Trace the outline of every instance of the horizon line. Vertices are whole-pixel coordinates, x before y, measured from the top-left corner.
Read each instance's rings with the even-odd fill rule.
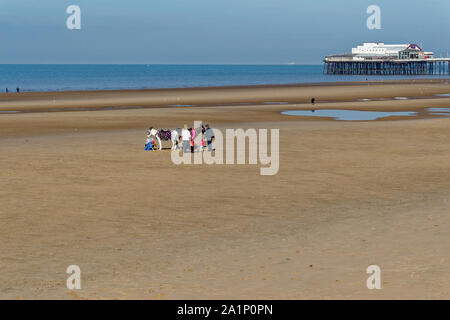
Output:
[[[275,66],[275,65],[279,66],[312,65],[310,66],[320,65],[323,63],[264,63],[78,63],[73,63],[0,63],[0,65],[218,65],[216,66],[223,65],[252,65],[259,66],[264,65],[271,66],[269,65]]]

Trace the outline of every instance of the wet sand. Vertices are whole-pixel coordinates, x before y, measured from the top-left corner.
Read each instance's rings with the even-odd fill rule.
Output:
[[[398,83],[378,84],[375,90],[360,84],[307,87],[265,88],[266,94],[207,91],[218,99],[196,97],[179,99],[177,104],[204,104],[199,107],[165,107],[154,102],[153,91],[143,93],[136,104],[146,104],[152,108],[96,111],[49,112],[48,93],[26,93],[14,98],[0,97],[0,110],[41,111],[18,114],[0,114],[0,244],[0,298],[15,299],[96,299],[100,298],[139,299],[206,299],[229,298],[258,299],[401,299],[450,299],[450,213],[450,118],[422,115],[410,119],[351,122],[294,117],[279,114],[282,110],[308,109],[311,95],[321,98],[314,108],[335,108],[423,112],[427,107],[450,107],[450,97],[435,98],[434,94],[450,92],[450,85],[437,81],[433,83],[412,84]],[[280,128],[280,170],[276,176],[259,176],[259,165],[216,165],[176,166],[170,160],[170,151],[144,152],[145,130],[150,125],[164,128],[177,127],[200,119],[218,128]],[[58,98],[66,101],[55,108],[110,106],[109,102],[128,107],[135,92],[122,92],[124,101],[116,101],[115,92],[97,93],[72,100],[73,93],[58,93]],[[82,290],[70,291],[66,288],[66,267],[73,264],[80,265],[82,273]],[[366,268],[373,263],[381,267],[382,290],[368,290]],[[183,94],[174,89],[165,102],[170,104]],[[251,105],[217,105],[243,101],[248,94]],[[262,102],[287,101],[287,105],[264,105]],[[361,102],[356,100],[379,97],[387,100]],[[295,90],[292,97],[284,91]],[[415,96],[407,100],[393,99]]]
[[[0,94],[0,111],[26,111],[30,112],[45,111],[61,111],[76,108],[95,110],[104,108],[157,107],[184,105],[210,106],[215,105],[246,104],[261,104],[270,102],[309,103],[313,97],[318,102],[351,101],[357,98],[380,99],[399,97],[429,97],[433,95],[448,93],[449,84],[448,80],[438,80],[386,81],[364,82],[304,84],[292,85],[277,85],[221,87],[169,89],[130,90],[54,92],[33,92]]]

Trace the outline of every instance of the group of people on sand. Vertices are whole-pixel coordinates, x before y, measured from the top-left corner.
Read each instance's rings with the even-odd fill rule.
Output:
[[[197,146],[200,150],[202,153],[206,147],[208,151],[213,151],[212,144],[214,138],[214,134],[213,129],[210,128],[209,124],[196,129],[194,128],[190,128],[185,124],[181,131],[180,138],[181,138],[182,146],[183,153],[187,153],[189,152],[194,153]],[[199,134],[203,136],[200,140],[200,145],[196,146],[195,139]],[[178,149],[178,144],[176,144],[175,149]]]
[[[213,129],[207,124],[198,128],[190,128],[185,124],[183,128],[179,128],[171,130],[166,130],[162,129],[158,130],[152,127],[149,128],[147,132],[147,139],[145,147],[145,150],[154,150],[157,148],[154,138],[161,144],[161,141],[171,140],[172,144],[172,150],[178,150],[181,146],[183,153],[194,153],[197,149],[202,152],[206,149],[209,151],[214,151],[212,144],[215,137]],[[201,139],[195,139],[201,135]],[[198,141],[200,145],[197,145]]]

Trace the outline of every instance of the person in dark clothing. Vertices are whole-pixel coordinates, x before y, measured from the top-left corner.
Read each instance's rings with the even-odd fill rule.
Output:
[[[7,87],[6,89],[6,93],[10,92],[9,91]]]
[[[311,104],[314,105],[315,103],[315,98],[312,98],[311,100]]]
[[[205,140],[207,141],[207,145],[208,151],[214,151],[213,147],[212,149],[212,144],[214,137],[214,133],[213,131],[207,123],[205,126],[206,130],[204,136]]]
[[[19,87],[16,88],[17,93],[21,92],[20,91]]]

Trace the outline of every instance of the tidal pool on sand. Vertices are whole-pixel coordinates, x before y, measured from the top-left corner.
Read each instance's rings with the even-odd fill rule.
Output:
[[[439,115],[450,116],[450,108],[429,108],[426,110],[434,115]]]
[[[358,121],[371,120],[376,120],[376,119],[394,116],[412,116],[417,115],[417,112],[413,112],[409,111],[405,112],[389,112],[367,111],[354,110],[334,109],[321,109],[317,110],[293,110],[280,112],[285,115],[304,116],[326,117],[330,117],[336,120]]]

